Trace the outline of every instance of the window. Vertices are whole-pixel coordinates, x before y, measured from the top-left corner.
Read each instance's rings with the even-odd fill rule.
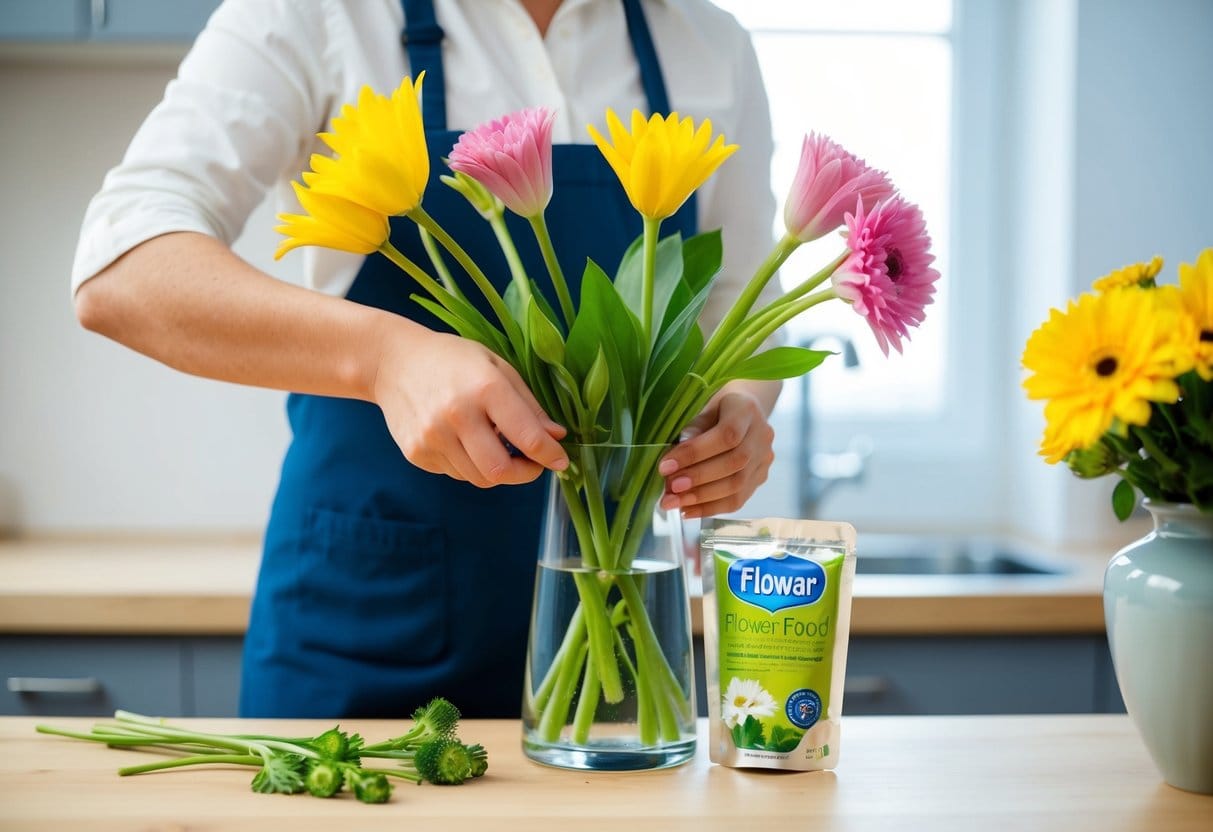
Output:
[[[836,334],[853,342],[859,364],[851,368],[835,357],[810,375],[813,452],[872,447],[868,477],[839,490],[825,513],[870,522],[927,522],[959,507],[978,523],[992,515],[996,485],[974,487],[971,479],[988,461],[994,442],[993,348],[994,296],[988,240],[994,211],[991,182],[994,141],[990,109],[997,66],[994,13],[984,4],[933,0],[855,0],[847,3],[714,0],[751,31],[769,95],[776,143],[771,182],[779,204],[775,233],[782,235],[782,203],[797,165],[802,137],[811,130],[825,133],[874,166],[889,172],[895,185],[924,211],[941,280],[925,323],[912,333],[904,355],[883,356],[864,320],[837,305],[804,315],[790,326],[793,341]],[[777,463],[769,483],[746,510],[806,513],[794,502],[801,478],[797,462],[807,435],[800,425],[801,382],[789,382],[772,420],[777,432]],[[839,253],[840,241],[835,235],[802,248],[781,271],[783,282],[789,287]],[[838,342],[822,341],[819,346],[836,350]]]

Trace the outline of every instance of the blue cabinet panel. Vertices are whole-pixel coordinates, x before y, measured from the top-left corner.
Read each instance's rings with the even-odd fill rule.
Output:
[[[85,37],[88,32],[88,0],[0,0],[0,40],[53,41],[70,41]]]
[[[1096,671],[1102,638],[1053,636],[1049,637],[916,638],[860,638],[851,640],[848,662],[844,714],[985,714],[1090,713],[1096,710]]]
[[[77,637],[55,637],[13,636],[0,639],[0,715],[58,715],[109,716],[118,708],[158,716],[183,716],[182,641],[170,638]]]
[[[237,717],[241,669],[242,639],[233,637],[190,638],[185,645],[186,713],[191,716],[218,717]]]
[[[106,0],[95,5],[92,17],[90,38],[97,41],[131,41],[188,42],[193,40],[219,4],[218,0],[113,0]]]

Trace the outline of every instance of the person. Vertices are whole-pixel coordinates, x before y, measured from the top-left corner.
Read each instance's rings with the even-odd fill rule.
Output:
[[[323,146],[316,137],[364,85],[389,93],[405,75],[425,74],[422,102],[432,173],[423,204],[503,286],[509,270],[462,198],[436,181],[458,132],[521,107],[543,105],[555,110],[555,195],[547,215],[566,274],[579,275],[587,255],[611,271],[641,226],[622,189],[585,133],[585,123],[604,124],[604,111],[683,112],[712,121],[741,150],[663,228],[663,233],[722,227],[726,254],[724,273],[703,318],[709,328],[769,248],[774,206],[769,187],[770,119],[749,36],[730,16],[703,0],[226,0],[202,31],[171,84],[87,209],[73,271],[76,312],[82,325],[186,373],[287,391],[292,437],[271,511],[244,649],[240,714],[267,717],[400,716],[435,695],[451,697],[471,717],[518,715],[545,476],[567,466],[563,428],[543,412],[512,368],[478,344],[452,335],[407,297],[412,289],[386,258],[305,248],[305,286],[299,288],[254,269],[228,248],[267,189],[275,186],[283,211],[299,211],[288,185]],[[779,389],[773,383],[735,382],[718,394],[661,463],[668,484],[662,503],[692,517],[737,510],[765,478],[773,455],[768,415]],[[428,262],[414,227],[393,219],[392,242],[417,263]],[[523,253],[531,274],[544,273],[537,253]]]

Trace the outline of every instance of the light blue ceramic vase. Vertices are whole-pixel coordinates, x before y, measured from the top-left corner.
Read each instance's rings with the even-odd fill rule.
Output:
[[[1119,686],[1129,712],[1153,759],[1169,784],[1190,791],[1213,795],[1213,514],[1203,514],[1192,506],[1144,502],[1154,519],[1154,531],[1116,554],[1105,572],[1104,603],[1107,630]]]

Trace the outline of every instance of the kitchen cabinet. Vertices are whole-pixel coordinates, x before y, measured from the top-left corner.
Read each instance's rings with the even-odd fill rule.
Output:
[[[853,637],[849,645],[844,710],[846,715],[956,715],[971,714],[1124,713],[1105,638],[1099,636],[1009,636],[947,637],[943,636]],[[695,640],[699,714],[707,714],[702,640]]]
[[[192,41],[221,0],[89,0],[5,0],[0,5],[0,41],[59,42],[155,42],[164,43]]]
[[[236,716],[238,707],[241,665],[242,639],[227,637],[208,638],[190,638],[185,641],[185,678],[186,714],[193,716],[214,717]]]
[[[4,680],[0,695],[0,715],[67,715],[108,716],[117,708],[159,715],[184,715],[185,692],[182,668],[183,646],[181,639],[140,637],[100,637],[0,636],[0,677]]]
[[[847,715],[936,715],[965,714],[1124,713],[1106,640],[1097,636],[919,637],[855,637],[850,643],[844,708]],[[6,685],[0,692],[0,715],[108,715],[118,708],[165,716],[234,717],[238,711],[242,640],[238,637],[110,637],[0,636],[0,673]],[[707,713],[702,639],[696,639],[697,702],[700,715]]]

